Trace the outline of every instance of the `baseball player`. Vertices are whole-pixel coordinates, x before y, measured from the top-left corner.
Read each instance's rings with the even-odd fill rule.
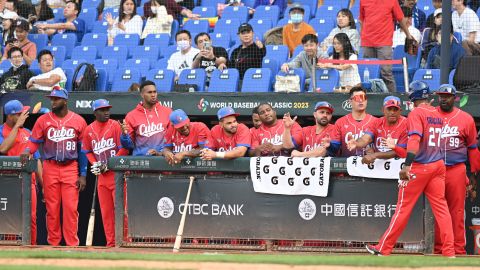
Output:
[[[414,104],[415,109],[411,111],[408,117],[408,130],[407,155],[404,168],[400,171],[399,190],[396,209],[389,226],[377,245],[366,245],[367,251],[375,255],[390,255],[396,241],[406,226],[412,210],[421,193],[424,192],[430,203],[436,220],[439,224],[440,236],[443,244],[442,249],[442,255],[455,258],[454,241],[451,219],[445,196],[445,167],[440,149],[443,120],[437,110],[429,104],[429,88],[427,84],[421,81],[414,81],[409,86],[412,92],[409,97]]]
[[[454,239],[455,254],[466,255],[465,246],[465,206],[466,186],[468,182],[465,163],[468,157],[472,173],[478,173],[480,169],[480,157],[478,154],[476,134],[477,134],[475,123],[473,117],[469,114],[455,107],[456,89],[453,85],[442,84],[436,92],[439,98],[439,105],[437,109],[444,122],[441,136],[442,138],[441,144],[442,157],[446,165],[445,192],[445,196],[452,220]],[[435,233],[435,252],[440,254],[442,246],[441,238],[439,232],[438,223],[436,222]]]
[[[287,148],[283,145],[284,121],[277,119],[276,112],[269,103],[263,103],[258,106],[258,111],[260,119],[262,122],[261,126],[257,129],[252,131],[252,147],[249,152],[250,156],[290,156],[291,150],[293,148]],[[293,137],[292,139],[294,147],[300,144],[302,137],[302,129],[298,123],[294,122],[290,130],[289,136]]]
[[[135,109],[129,112],[122,124],[122,130],[121,143],[124,148],[131,150],[133,150],[133,156],[141,156],[146,155],[151,150],[158,152],[162,151],[164,147],[166,131],[171,127],[169,117],[172,111],[170,108],[160,105],[157,98],[157,91],[155,83],[147,80],[140,85],[140,93],[142,100]]]
[[[168,163],[172,165],[179,163],[186,157],[199,157],[201,151],[207,143],[210,135],[210,131],[204,123],[198,122],[191,122],[186,113],[183,110],[179,109],[172,112],[169,118],[174,128],[169,130],[167,133],[165,147],[163,151],[163,154]],[[153,151],[149,154],[156,155],[160,154]]]
[[[369,131],[373,130],[376,125],[377,118],[374,117],[366,112],[368,102],[367,101],[366,89],[359,86],[357,86],[350,89],[350,102],[352,106],[352,113],[344,116],[338,119],[335,124],[335,130],[332,134],[331,142],[331,146],[334,152],[340,157],[359,156],[364,156],[370,148],[370,146],[350,151],[347,146],[348,142],[352,139],[357,139],[361,137],[366,133],[372,133]],[[336,152],[340,149],[339,153]]]
[[[388,159],[396,157],[397,153],[388,147],[386,141],[388,138],[392,138],[396,146],[394,146],[402,149],[396,151],[405,151],[407,144],[407,119],[401,115],[401,101],[398,97],[392,96],[387,96],[383,102],[383,110],[384,116],[379,119],[376,125],[372,130],[356,140],[352,138],[351,140],[347,142],[348,151],[352,151],[358,148],[362,148],[374,142],[374,153],[366,154],[362,159],[362,163],[367,164],[373,163],[377,159]]]
[[[236,117],[239,116],[231,107],[225,107],[218,110],[217,115],[220,123],[211,129],[211,138],[208,142],[208,148],[202,150],[200,155],[203,160],[211,160],[215,158],[226,159],[232,159],[240,157],[244,157],[251,144],[251,137],[250,132],[247,126],[241,123],[238,123]]]
[[[84,132],[83,138],[82,149],[91,165],[91,172],[98,177],[97,185],[97,189],[106,239],[106,247],[115,247],[115,217],[114,213],[115,187],[114,173],[107,168],[107,163],[109,158],[115,156],[128,155],[128,150],[121,147],[120,141],[120,137],[122,133],[121,127],[118,121],[110,120],[110,108],[112,107],[106,99],[98,99],[93,102],[92,108],[94,112],[95,120],[92,124],[88,125]]]
[[[330,150],[330,142],[331,134],[334,130],[334,125],[330,124],[334,110],[333,106],[329,103],[325,101],[321,101],[316,103],[313,115],[316,121],[315,125],[302,128],[302,137],[299,143],[304,151],[293,150],[291,154],[292,157],[321,157],[334,154],[328,150]],[[285,148],[293,148],[294,146],[291,136],[288,135],[293,124],[297,117],[291,118],[289,114],[285,114],[283,119],[285,124],[285,128],[283,136],[283,144]]]
[[[29,115],[28,111],[30,107],[28,106],[24,106],[19,100],[10,100],[4,106],[4,112],[6,116],[6,122],[2,125],[0,125],[0,154],[8,156],[20,156],[25,150],[32,132],[22,126]],[[35,152],[34,157],[38,162],[37,172],[32,176],[31,185],[31,245],[36,245],[37,232],[36,219],[37,196],[36,189],[36,180],[37,178],[41,188],[43,185],[41,175],[42,169],[39,152]]]
[[[84,119],[79,115],[69,110],[67,106],[68,92],[64,89],[56,88],[48,96],[51,101],[51,112],[40,116],[33,127],[32,134],[25,153],[21,155],[24,161],[42,145],[41,153],[43,161],[43,168],[44,194],[47,213],[47,227],[48,235],[47,240],[50,245],[58,246],[62,239],[62,232],[67,246],[78,246],[79,240],[77,235],[78,227],[78,211],[77,211],[79,191],[83,191],[86,185],[87,158],[81,150],[82,134],[87,125]],[[60,223],[60,206],[63,210],[63,225],[61,230]]]
[[[253,127],[249,130],[252,131],[259,128],[260,127],[262,123],[259,116],[258,111],[258,109],[259,105],[252,110],[252,119]]]

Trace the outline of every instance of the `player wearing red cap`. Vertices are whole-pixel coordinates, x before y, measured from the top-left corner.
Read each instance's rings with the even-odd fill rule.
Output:
[[[106,247],[115,247],[115,216],[114,212],[115,190],[114,172],[107,169],[107,163],[109,158],[115,156],[127,155],[129,151],[121,147],[120,138],[122,132],[119,122],[110,119],[110,108],[112,107],[107,100],[104,99],[94,100],[92,107],[96,120],[85,129],[83,137],[82,151],[86,154],[88,160],[92,165],[91,170],[94,175],[98,176],[97,189],[106,240]]]
[[[84,190],[86,183],[87,160],[85,154],[81,152],[82,133],[87,126],[85,120],[79,115],[67,109],[68,92],[63,89],[54,89],[48,96],[51,100],[51,106],[52,112],[40,116],[34,125],[28,147],[29,152],[22,154],[22,161],[37,150],[40,144],[43,146],[41,150],[43,165],[44,195],[47,213],[47,226],[48,236],[47,240],[50,245],[58,246],[62,239],[62,231],[67,246],[76,246],[80,243],[77,235],[78,227],[78,213],[77,209],[79,192]],[[60,228],[60,208],[63,208],[63,224]]]

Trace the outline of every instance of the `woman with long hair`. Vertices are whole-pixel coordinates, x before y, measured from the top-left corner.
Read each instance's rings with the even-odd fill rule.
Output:
[[[136,6],[134,0],[121,0],[119,11],[119,17],[114,19],[111,13],[106,13],[106,18],[108,25],[109,45],[113,44],[113,40],[117,34],[137,34],[140,36],[142,33],[143,21],[141,17],[136,13]]]
[[[168,14],[165,5],[165,0],[151,0],[151,7],[152,15],[148,18],[144,29],[141,38],[144,39],[150,34],[158,34],[165,33],[170,35],[173,21],[173,16]]]
[[[337,20],[337,25],[321,43],[321,47],[322,51],[324,57],[328,57],[327,50],[328,52],[328,47],[333,45],[333,37],[339,33],[345,33],[348,37],[354,49],[358,51],[360,48],[360,36],[358,30],[357,32],[355,21],[352,12],[348,9],[342,9],[337,13],[336,22]]]
[[[12,18],[9,12],[8,15],[4,15],[2,23],[3,30],[2,37],[2,47],[6,46],[9,43],[13,43],[15,38],[15,31],[14,18]],[[12,17],[14,13],[12,11]]]

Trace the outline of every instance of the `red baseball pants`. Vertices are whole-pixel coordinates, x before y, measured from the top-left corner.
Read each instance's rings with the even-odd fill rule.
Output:
[[[77,209],[79,192],[76,184],[78,179],[78,164],[76,161],[66,165],[60,165],[54,161],[46,160],[43,164],[44,168],[43,172],[44,190],[44,194],[47,213],[47,229],[48,235],[47,240],[50,245],[57,246],[60,244],[62,237],[62,232],[60,228],[60,205],[63,210],[63,224],[62,228],[65,241],[67,246],[79,246],[79,240],[77,235],[78,227],[78,213]]]
[[[109,171],[99,175],[98,178],[97,191],[98,189],[98,195],[101,211],[102,218],[106,239],[107,244],[105,245],[108,247],[115,247],[115,203],[114,205],[115,197],[115,192],[114,171]]]
[[[31,245],[36,245],[37,241],[37,227],[36,216],[37,200],[36,187],[35,174],[32,174],[31,191]]]
[[[466,186],[466,167],[464,163],[460,163],[452,166],[446,166],[445,192],[445,196],[451,217],[454,237],[454,242],[455,254],[463,255],[466,254],[465,245],[466,245],[465,234],[465,208]],[[439,233],[439,224],[435,221],[435,253],[440,253],[442,245],[441,239]]]
[[[416,175],[415,179],[410,180],[407,186],[399,189],[396,210],[394,215],[388,228],[375,247],[378,250],[384,255],[389,255],[392,251],[394,245],[406,226],[411,213],[414,206],[423,191],[430,202],[434,215],[440,226],[440,237],[443,244],[442,249],[442,255],[447,256],[455,256],[454,245],[454,240],[450,215],[445,198],[445,166],[442,160],[434,162],[427,164],[413,163],[411,169],[411,173]]]

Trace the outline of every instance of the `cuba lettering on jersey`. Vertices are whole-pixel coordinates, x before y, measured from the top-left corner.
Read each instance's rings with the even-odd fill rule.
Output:
[[[117,155],[118,152],[121,148],[120,139],[121,133],[121,128],[119,123],[115,120],[109,119],[107,122],[103,123],[95,121],[86,128],[83,138],[82,149],[86,154],[91,152],[94,154],[97,161],[101,161],[103,163],[107,163],[108,159]]]
[[[331,124],[328,124],[321,132],[317,134],[316,131],[316,126],[310,126],[302,128],[302,137],[301,144],[303,151],[304,152],[311,151],[321,146],[322,144],[323,139],[327,137],[332,137],[332,132],[334,132],[335,128],[335,126]]]
[[[274,145],[282,145],[283,141],[284,124],[282,120],[277,120],[276,124],[270,127],[263,124],[257,129],[252,131],[252,150],[259,146],[263,144],[268,142]],[[295,123],[292,127],[290,133],[292,137],[293,142],[295,146],[299,146],[302,136],[302,130],[299,124]],[[283,152],[274,153],[275,156],[279,156],[281,155],[285,156],[289,156],[289,151],[281,151]],[[270,154],[267,152],[262,152],[262,156],[266,156]]]
[[[407,130],[408,126],[406,117],[400,116],[397,123],[394,125],[389,125],[385,117],[381,117],[377,122],[376,126],[371,132],[373,136],[375,151],[380,152],[387,152],[392,150],[383,144],[382,145],[382,140],[390,137],[394,139],[396,145],[403,148],[407,147],[408,134]]]
[[[374,146],[372,145],[367,147],[363,149],[357,149],[353,151],[349,151],[347,147],[347,143],[349,138],[354,138],[355,140],[361,137],[365,134],[370,134],[373,138],[373,135],[370,130],[373,130],[377,123],[378,118],[373,117],[372,115],[368,114],[366,116],[363,120],[359,121],[355,120],[352,116],[352,114],[349,114],[338,119],[335,124],[335,131],[331,134],[333,134],[331,142],[333,143],[340,144],[341,146],[339,157],[359,156],[363,156],[366,149]]]
[[[82,141],[82,134],[87,125],[84,119],[79,115],[71,111],[70,110],[64,118],[59,118],[52,112],[42,115],[35,124],[32,131],[31,141],[35,143],[43,143],[43,159],[60,161],[75,160],[78,158],[78,143]]]
[[[210,135],[210,132],[208,128],[204,123],[198,122],[190,122],[190,131],[188,136],[184,136],[176,130],[172,128],[167,133],[165,147],[171,147],[174,153],[186,152],[204,146],[208,143],[208,139]]]
[[[443,112],[439,107],[437,107],[440,117],[443,117],[444,124],[441,135],[442,140],[441,143],[441,151],[446,165],[453,165],[466,162],[468,158],[468,148],[477,148],[476,129],[475,122],[471,115],[455,107],[452,112],[448,113]]]
[[[238,146],[242,146],[250,148],[251,144],[251,136],[248,127],[243,124],[239,123],[237,129],[236,133],[232,136],[228,136],[220,125],[214,126],[211,131],[211,138],[208,142],[208,148],[217,151],[222,152],[226,152],[232,150]]]

